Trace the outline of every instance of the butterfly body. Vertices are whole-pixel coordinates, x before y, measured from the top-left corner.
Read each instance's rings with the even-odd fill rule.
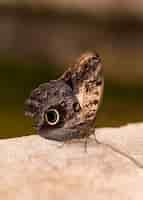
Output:
[[[52,80],[47,83],[41,84],[37,89],[33,90],[30,96],[26,102],[26,115],[30,116],[34,118],[37,131],[40,135],[48,139],[63,141],[87,137],[94,133],[96,114],[100,104],[102,97],[104,84],[101,60],[97,54],[89,53],[82,56],[74,66],[70,68],[57,80]]]

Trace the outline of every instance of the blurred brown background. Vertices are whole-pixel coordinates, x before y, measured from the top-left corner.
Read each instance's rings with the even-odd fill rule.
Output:
[[[29,94],[31,89],[35,88],[38,84],[58,77],[65,69],[68,65],[74,63],[75,59],[82,53],[89,50],[93,50],[99,52],[103,59],[105,78],[105,90],[104,101],[97,119],[97,127],[102,126],[117,126],[131,122],[137,122],[142,121],[143,117],[142,106],[143,96],[142,92],[143,84],[143,1],[139,0],[115,0],[68,0],[50,0],[25,0],[18,2],[10,0],[4,1],[0,1],[0,98],[0,122],[1,120],[0,135],[1,138],[25,135],[33,133],[30,120],[24,117],[23,113],[24,107],[24,101]]]

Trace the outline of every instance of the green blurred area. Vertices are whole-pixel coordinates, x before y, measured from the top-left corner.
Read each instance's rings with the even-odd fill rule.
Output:
[[[56,66],[54,70],[53,71],[53,66],[49,65],[31,64],[23,64],[13,61],[4,61],[0,63],[0,89],[1,93],[0,100],[0,108],[1,112],[0,117],[1,124],[0,129],[0,138],[14,137],[17,136],[28,135],[34,133],[35,129],[32,129],[32,121],[24,116],[24,104],[25,100],[29,95],[31,90],[38,86],[39,84],[47,81],[50,79],[57,78],[56,73]]]
[[[36,87],[41,83],[48,81],[50,79],[55,79],[63,73],[64,68],[48,64],[23,64],[13,61],[5,61],[0,62],[0,89],[1,93],[0,98],[0,120],[1,124],[0,129],[0,138],[4,138],[11,137],[27,135],[35,133],[35,131],[32,127],[32,121],[24,116],[24,102],[27,97],[32,89]],[[96,127],[113,126],[119,126],[131,122],[138,122],[142,121],[143,117],[142,106],[143,99],[143,95],[140,87],[121,86],[117,83],[113,83],[105,78],[105,91],[104,96],[103,103],[97,117]]]

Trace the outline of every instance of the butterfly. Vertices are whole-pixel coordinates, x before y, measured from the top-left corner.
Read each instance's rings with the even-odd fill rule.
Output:
[[[61,141],[65,141],[73,139],[87,138],[94,133],[96,124],[96,120],[97,112],[100,106],[103,94],[104,84],[104,80],[102,67],[100,55],[96,53],[89,52],[82,55],[76,62],[73,66],[68,68],[61,77],[56,80],[50,80],[49,82],[41,84],[37,88],[33,90],[28,98],[25,103],[25,115],[34,118],[34,125],[38,133],[45,138],[53,140]]]

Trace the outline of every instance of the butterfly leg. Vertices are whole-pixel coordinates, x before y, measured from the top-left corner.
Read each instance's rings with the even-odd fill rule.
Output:
[[[87,150],[88,142],[89,136],[86,136],[84,142],[84,152],[87,153],[88,153]]]
[[[96,130],[95,128],[94,135],[94,139],[96,143],[97,145],[98,143],[98,145],[102,143],[97,139]]]

